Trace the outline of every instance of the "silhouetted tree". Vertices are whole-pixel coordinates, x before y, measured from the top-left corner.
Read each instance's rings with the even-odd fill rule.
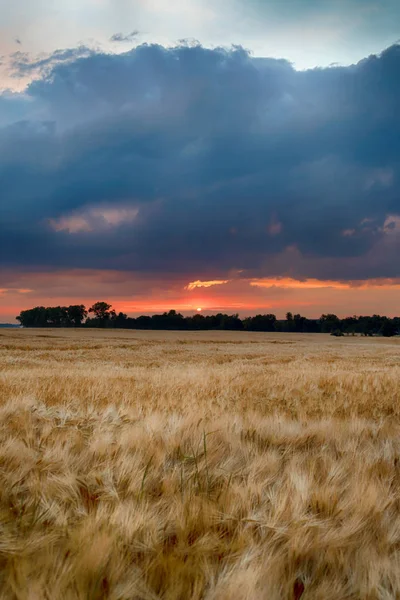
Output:
[[[276,330],[276,326],[277,320],[275,314],[268,314],[262,315],[260,314],[253,317],[250,317],[244,320],[243,323],[245,329],[251,331],[260,331],[271,332]]]
[[[87,317],[88,314],[85,306],[82,304],[80,305],[72,305],[67,308],[67,317],[71,326],[77,327],[81,326],[83,322]]]
[[[320,319],[321,332],[326,333],[330,333],[335,330],[339,330],[341,329],[340,325],[341,325],[339,318],[334,314],[323,314]]]
[[[343,337],[344,335],[344,333],[339,329],[335,329],[337,330],[333,330],[330,335],[332,336],[339,337]]]
[[[205,316],[200,314],[195,314],[194,316],[186,318],[185,328],[188,329],[203,330],[207,328],[207,321]]]
[[[47,310],[44,306],[40,306],[27,310],[21,311],[20,315],[16,319],[20,322],[23,327],[47,327]]]
[[[109,304],[105,302],[101,302],[99,301],[92,305],[89,309],[88,313],[93,313],[96,319],[103,320],[110,318],[110,310],[112,305]]]
[[[153,315],[151,318],[152,329],[164,329],[179,330],[185,328],[185,322],[184,318],[182,314],[178,313],[174,310],[170,310],[169,313],[165,312],[161,315]]]
[[[392,319],[379,315],[365,316],[354,316],[340,319],[334,314],[323,314],[319,320],[309,319],[298,314],[287,313],[285,320],[277,320],[275,314],[261,314],[241,320],[238,314],[229,315],[222,313],[206,316],[198,314],[186,318],[174,310],[151,316],[141,316],[137,318],[132,318],[121,312],[117,314],[110,304],[106,302],[97,302],[87,311],[83,304],[79,305],[48,307],[39,306],[21,312],[16,319],[25,327],[78,327],[82,325],[89,327],[126,328],[132,329],[211,330],[219,329],[223,330],[274,331],[315,332],[331,333],[335,335],[350,334],[361,334],[366,336],[381,335],[386,337],[397,335],[400,331],[400,318],[396,317]],[[94,318],[87,318],[89,314],[93,314]]]
[[[46,308],[46,326],[53,327],[64,327],[68,326],[68,322],[67,307],[56,306],[58,307],[50,307]]]
[[[137,329],[143,329],[148,330],[146,329],[151,329],[152,320],[150,316],[139,316],[135,321],[135,322]]]
[[[117,313],[119,314],[115,314],[114,318],[112,318],[113,326],[116,328],[126,328],[128,323],[128,319],[127,315],[121,312]]]
[[[293,317],[294,329],[295,332],[304,332],[305,326],[307,319],[299,314],[295,314]]]
[[[393,320],[387,319],[385,318],[381,326],[380,331],[381,335],[385,337],[390,337],[395,336],[397,332],[397,328],[395,323]]]
[[[341,322],[342,324],[342,329],[344,333],[354,335],[357,331],[358,333],[358,318],[355,316],[351,317],[348,317],[344,319],[343,318]]]

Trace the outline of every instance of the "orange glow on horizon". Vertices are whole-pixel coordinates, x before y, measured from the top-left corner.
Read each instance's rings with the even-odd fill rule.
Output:
[[[384,278],[364,280],[326,280],[313,278],[299,279],[288,277],[271,277],[267,278],[261,278],[247,279],[247,278],[227,280],[195,281],[189,283],[184,289],[188,291],[192,291],[201,287],[208,288],[214,286],[233,284],[248,284],[252,287],[265,288],[300,289],[308,290],[330,288],[346,290],[347,289],[379,289],[386,287],[391,289],[400,288],[400,279],[396,278]]]
[[[348,289],[380,289],[384,287],[393,289],[400,288],[400,280],[384,278],[380,279],[362,280],[337,281],[333,280],[306,279],[302,280],[286,277],[280,278],[266,278],[249,280],[250,286],[264,288],[270,288],[275,287],[285,289],[315,289],[332,288],[345,290]]]
[[[143,276],[139,273],[79,269],[56,272],[2,273],[3,278],[0,290],[0,322],[11,322],[20,311],[37,306],[59,306],[82,303],[89,307],[98,300],[108,301],[116,311],[132,315],[163,313],[173,309],[184,314],[194,314],[238,313],[244,317],[254,314],[273,313],[283,319],[287,311],[298,312],[310,318],[318,318],[321,314],[330,312],[343,316],[354,314],[385,314],[393,317],[400,313],[400,278],[383,278],[367,280],[338,281],[309,278],[303,280],[293,277],[246,278],[232,273],[232,279],[220,280],[193,280],[187,285],[173,274],[163,274],[163,278]]]

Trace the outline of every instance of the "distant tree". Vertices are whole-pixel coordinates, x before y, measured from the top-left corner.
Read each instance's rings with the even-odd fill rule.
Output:
[[[323,314],[320,319],[321,332],[326,333],[330,333],[335,330],[341,330],[341,322],[338,317],[334,314]]]
[[[230,315],[221,313],[206,316],[198,314],[186,318],[181,314],[174,310],[151,316],[143,316],[132,318],[121,312],[117,314],[110,304],[106,302],[97,302],[87,311],[83,304],[78,305],[49,307],[38,306],[21,312],[16,318],[23,327],[78,327],[84,325],[88,327],[97,327],[156,330],[220,330],[281,331],[306,332],[312,333],[323,332],[331,333],[336,336],[340,335],[357,333],[367,336],[380,335],[389,337],[400,333],[400,316],[392,319],[380,315],[364,316],[356,316],[340,319],[334,314],[324,314],[318,319],[308,319],[298,314],[287,313],[285,320],[277,320],[275,314],[261,314],[243,319],[237,314]],[[88,314],[94,316],[88,319]]]
[[[330,335],[332,336],[339,337],[343,337],[344,335],[344,333],[339,329],[335,329],[337,330],[332,331]]]
[[[399,334],[400,332],[400,318],[398,317],[394,317],[392,320],[393,323],[396,329],[396,333]]]
[[[105,302],[97,302],[89,308],[89,313],[93,313],[95,318],[101,323],[103,323],[107,321],[115,315],[115,311],[111,310],[112,305]]]
[[[86,308],[82,305],[77,306],[71,306],[67,307],[63,306],[49,307],[37,307],[27,310],[21,312],[17,319],[25,327],[71,327],[80,325],[87,315]]]
[[[142,329],[146,330],[151,329],[152,321],[152,320],[150,316],[139,316],[135,321],[135,325],[137,329]]]
[[[70,326],[77,327],[81,326],[83,322],[87,317],[88,313],[85,306],[82,304],[80,305],[70,305],[67,309],[67,316]]]
[[[320,333],[320,325],[318,320],[314,319],[308,319],[304,318],[303,325],[303,332],[312,333]]]
[[[397,332],[397,328],[395,323],[393,320],[389,319],[385,319],[381,327],[380,332],[384,337],[390,337],[395,336]]]
[[[372,322],[370,317],[360,317],[359,320],[359,324],[360,332],[365,336],[372,336],[373,334],[373,327]]]
[[[294,321],[292,312],[287,312],[286,315],[286,321],[284,324],[284,330],[290,332],[294,331]]]
[[[358,327],[361,333],[365,336],[371,336],[379,334],[385,319],[385,318],[378,315],[371,316],[360,316],[358,320]]]
[[[213,326],[212,325],[212,329],[233,330],[239,330],[243,329],[243,323],[237,314],[230,315],[219,313],[216,315],[211,317]]]
[[[165,312],[160,315],[153,315],[151,318],[151,324],[153,329],[162,330],[177,330],[184,329],[186,324],[185,320],[182,314],[178,313],[174,310],[170,310],[169,312]]]
[[[47,310],[44,306],[34,307],[34,308],[23,311],[21,311],[20,315],[16,317],[23,327],[47,327]]]
[[[119,312],[113,319],[112,317],[113,325],[116,328],[126,328],[128,323],[128,319],[127,315],[121,312]]]
[[[203,330],[207,328],[207,321],[205,316],[197,313],[191,317],[188,317],[184,320],[186,321],[185,328],[188,329]]]
[[[63,327],[67,326],[68,319],[67,318],[67,311],[66,307],[56,306],[58,307],[50,307],[46,308],[46,326],[51,327]]]
[[[253,331],[262,331],[271,332],[276,330],[276,324],[277,320],[275,314],[268,314],[262,315],[260,314],[253,317],[249,317],[243,321],[243,325],[246,330]]]
[[[307,319],[299,314],[295,314],[293,317],[294,331],[299,332],[304,332]]]
[[[348,336],[349,334],[354,335],[359,330],[358,325],[358,318],[355,316],[351,317],[347,317],[343,319],[342,318],[341,324],[342,322],[342,329]]]

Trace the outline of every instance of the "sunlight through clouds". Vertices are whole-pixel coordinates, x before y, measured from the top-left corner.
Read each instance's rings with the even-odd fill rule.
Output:
[[[49,219],[49,224],[51,228],[58,232],[63,231],[73,234],[83,232],[90,232],[97,231],[109,227],[117,227],[124,223],[132,223],[139,213],[139,209],[133,207],[99,206],[101,207],[91,207],[79,213],[61,217],[57,219]]]
[[[191,291],[198,288],[207,288],[215,286],[227,284],[229,280],[222,280],[202,281],[198,280],[188,284],[185,288],[186,290]]]

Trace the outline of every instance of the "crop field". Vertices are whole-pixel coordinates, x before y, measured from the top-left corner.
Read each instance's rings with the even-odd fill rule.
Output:
[[[2,330],[0,337],[0,599],[31,600],[197,600],[323,600],[400,598],[400,340],[371,338],[234,332],[149,332],[106,330]]]

